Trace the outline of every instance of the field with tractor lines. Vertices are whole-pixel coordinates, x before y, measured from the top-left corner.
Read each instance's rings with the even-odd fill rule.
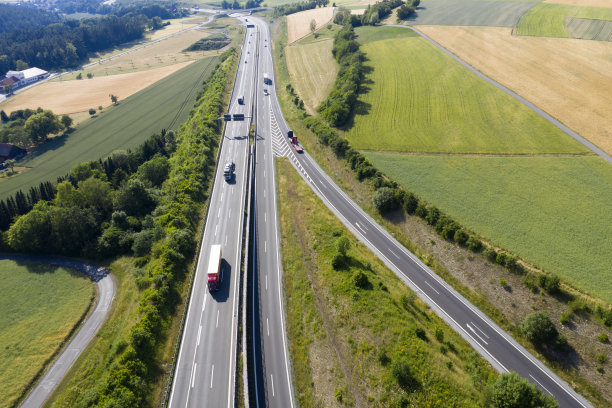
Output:
[[[596,7],[585,7],[562,4],[542,3],[532,8],[521,17],[516,27],[515,34],[519,35],[534,36],[569,38],[570,34],[566,31],[564,23],[566,18],[576,18],[606,20],[612,20],[612,8]]]
[[[352,146],[358,149],[415,152],[474,153],[509,154],[556,153],[570,154],[587,152],[586,148],[579,144],[510,96],[482,80],[422,38],[408,37],[365,43],[362,48],[369,60],[367,64],[374,68],[367,78],[369,91],[359,96],[353,125],[346,134]]]
[[[538,37],[512,36],[510,28],[480,27],[444,27],[429,26],[418,28],[423,32],[483,73],[516,92],[607,152],[612,155],[612,132],[609,127],[612,110],[612,43],[607,42]]]
[[[332,24],[331,29],[324,27],[318,31],[318,39],[314,39],[314,36],[309,36],[287,47],[286,52],[287,67],[297,95],[304,100],[305,107],[309,113],[313,114],[316,108],[329,93],[334,83],[339,67],[332,54],[333,37],[338,30],[339,26]]]
[[[576,18],[566,18],[564,22],[566,30],[570,35],[573,38],[602,41],[612,41],[612,21]]]
[[[287,21],[288,45],[310,34],[311,33],[311,29],[310,25],[313,20],[315,21],[315,29],[319,29],[332,20],[335,8],[333,7],[326,7],[322,8],[318,8],[302,11],[297,13],[291,14],[286,17]]]
[[[134,72],[123,74],[99,77],[87,78],[80,80],[49,81],[28,89],[13,96],[2,103],[0,107],[9,113],[15,110],[40,107],[51,110],[56,114],[71,114],[88,111],[89,108],[106,107],[112,104],[109,94],[114,94],[122,100],[185,67],[194,61],[188,61],[178,64],[149,70],[145,72]]]
[[[609,257],[611,249],[610,228],[612,217],[612,167],[601,158],[592,156],[576,157],[545,156],[505,157],[430,155],[412,155],[376,152],[364,152],[374,165],[394,180],[444,211],[461,223],[496,244],[547,271],[557,274],[571,284],[607,302],[612,302],[612,274]]]
[[[78,126],[74,132],[66,136],[56,138],[40,147],[37,152],[32,152],[18,163],[30,169],[19,176],[13,176],[0,182],[0,198],[4,198],[21,190],[27,191],[30,187],[46,180],[55,181],[56,177],[65,175],[76,163],[105,157],[117,150],[126,150],[137,146],[154,133],[158,133],[163,129],[175,129],[187,119],[201,84],[212,72],[219,58],[209,57],[194,62],[170,76],[165,80],[159,81],[113,106],[97,114],[91,119]]]
[[[465,0],[423,0],[419,6],[415,15],[407,20],[408,24],[445,25],[478,26],[505,26],[510,27],[515,26],[519,19],[524,13],[537,4],[537,2],[527,1],[507,1]]]
[[[35,263],[26,263],[4,260],[0,262],[0,311],[0,387],[0,407],[12,407],[30,382],[70,333],[73,327],[87,311],[95,293],[94,284],[82,273],[58,267]]]

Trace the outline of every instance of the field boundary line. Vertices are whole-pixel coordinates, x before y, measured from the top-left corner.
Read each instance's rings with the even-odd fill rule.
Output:
[[[523,97],[496,81],[482,73],[462,59],[413,26],[394,24],[396,25],[386,25],[389,27],[399,27],[409,29],[413,31],[449,56],[454,60],[485,81],[519,101],[537,114],[580,143],[611,164],[612,164],[612,157],[594,144],[575,132],[558,120]]]

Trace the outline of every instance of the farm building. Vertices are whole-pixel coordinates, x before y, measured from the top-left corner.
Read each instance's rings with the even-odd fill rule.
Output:
[[[19,158],[25,155],[27,151],[14,145],[5,143],[0,143],[0,163],[3,163],[5,160],[10,159]]]
[[[49,72],[38,68],[31,68],[21,71],[8,71],[4,79],[0,83],[0,88],[3,92],[7,92],[9,86],[13,90],[33,83],[43,79],[49,77]]]

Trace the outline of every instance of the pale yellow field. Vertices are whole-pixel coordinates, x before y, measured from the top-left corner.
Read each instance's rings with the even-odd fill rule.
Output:
[[[333,43],[333,39],[326,39],[306,44],[296,44],[286,48],[287,62],[288,69],[297,94],[304,100],[305,107],[308,112],[313,114],[316,108],[325,98],[330,92],[336,77],[339,68],[331,53]]]
[[[311,32],[310,27],[310,23],[314,18],[317,30],[330,21],[333,17],[334,7],[326,7],[324,8],[316,8],[311,10],[307,10],[297,13],[291,14],[287,16],[288,44],[290,44],[310,34]]]
[[[191,61],[216,52],[217,51],[183,52],[181,51],[200,39],[210,35],[211,34],[198,30],[192,30],[176,36],[142,48],[132,51],[127,54],[90,66],[81,71],[76,71],[61,77],[62,81],[74,79],[80,72],[85,79],[87,73],[92,73],[96,77],[148,70],[159,67],[168,66],[187,61]],[[137,44],[132,47],[116,50],[100,56],[97,60],[104,58],[142,46],[144,44]]]
[[[40,107],[51,110],[56,114],[69,114],[86,111],[90,108],[101,106],[106,107],[111,105],[109,94],[117,95],[120,101],[193,62],[187,61],[178,64],[154,69],[144,72],[136,72],[103,77],[95,77],[91,79],[75,80],[57,82],[53,81],[44,83],[17,94],[0,104],[0,108],[8,112],[20,109]]]
[[[610,154],[612,154],[612,129],[610,125],[612,116],[612,42],[552,38],[511,36],[511,28],[476,27],[421,26],[420,30],[482,72],[519,94]]]
[[[612,0],[545,0],[544,3],[553,3],[573,5],[580,6],[599,7],[603,7],[612,8]]]
[[[192,18],[182,18],[178,19],[163,20],[165,22],[170,22],[170,25],[166,26],[161,29],[146,34],[147,40],[156,40],[163,37],[174,34],[184,29],[187,29],[197,24]]]
[[[350,9],[350,14],[355,15],[363,15],[365,13],[366,9],[352,9],[351,11]]]

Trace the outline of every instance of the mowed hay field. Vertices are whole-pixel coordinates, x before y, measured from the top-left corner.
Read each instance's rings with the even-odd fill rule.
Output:
[[[290,74],[292,84],[294,84],[296,92],[304,101],[305,107],[309,113],[314,114],[316,108],[325,98],[331,90],[335,81],[339,68],[332,54],[333,38],[325,38],[312,42],[302,43],[298,42],[286,48],[287,67]],[[328,31],[326,27],[323,31]]]
[[[310,34],[311,33],[310,26],[311,21],[315,20],[317,30],[332,20],[335,7],[325,7],[323,8],[317,8],[296,13],[287,16],[288,44],[290,44]]]
[[[369,60],[367,64],[373,68],[367,78],[372,84],[365,83],[369,90],[359,97],[353,125],[346,133],[351,145],[358,149],[419,152],[522,154],[543,153],[584,153],[588,150],[507,94],[482,80],[421,37],[407,37],[366,43],[361,47]]]
[[[612,43],[569,39],[525,37],[512,36],[510,29],[477,27],[433,27],[419,27],[426,34],[483,73],[519,94],[607,152],[612,155],[612,130],[609,125],[612,114]]]
[[[38,151],[29,154],[18,163],[31,168],[25,173],[0,181],[0,200],[21,190],[26,191],[32,186],[47,180],[55,181],[58,176],[66,175],[74,165],[80,162],[103,158],[115,151],[136,147],[154,133],[158,133],[163,129],[174,129],[181,125],[187,118],[203,81],[211,74],[218,61],[217,56],[196,61],[163,80],[152,85],[120,102],[118,106],[112,106],[77,127],[75,131],[67,136],[56,138],[40,147]]]
[[[145,72],[137,72],[79,80],[57,81],[46,82],[13,96],[0,105],[7,113],[20,109],[40,107],[51,110],[57,114],[68,114],[86,111],[90,108],[94,107],[111,105],[109,94],[114,94],[122,100],[194,62],[192,60],[177,64],[149,70]]]
[[[0,259],[0,311],[0,387],[0,407],[8,407],[12,406],[47,360],[53,355],[78,321],[87,311],[95,293],[94,284],[84,275],[78,272],[36,263],[20,263]]]
[[[545,270],[557,274],[575,286],[607,302],[612,303],[612,271],[610,267],[610,255],[612,251],[612,236],[609,231],[612,221],[612,167],[601,158],[592,156],[578,157],[533,156],[529,157],[490,157],[434,155],[414,155],[374,152],[364,152],[374,165],[394,180],[436,206],[472,230]]]
[[[516,27],[515,34],[519,35],[551,37],[567,38],[571,36],[566,30],[564,24],[566,18],[579,18],[603,20],[612,20],[612,8],[598,7],[585,7],[562,4],[541,3],[527,11],[520,19]]]
[[[415,15],[406,20],[409,24],[454,25],[477,26],[503,26],[512,27],[516,25],[520,17],[531,8],[537,4],[537,2],[524,1],[493,1],[471,0],[434,0],[430,1],[422,1]]]

